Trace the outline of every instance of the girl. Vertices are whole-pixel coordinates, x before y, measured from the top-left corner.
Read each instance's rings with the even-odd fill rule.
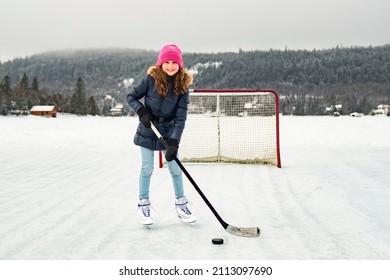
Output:
[[[188,200],[184,195],[182,173],[181,169],[173,159],[177,155],[179,144],[185,125],[187,114],[187,109],[189,102],[189,92],[188,88],[192,83],[193,79],[191,74],[184,70],[184,64],[181,51],[178,46],[171,44],[163,47],[160,52],[156,64],[147,70],[147,75],[131,91],[127,96],[127,101],[129,105],[138,115],[140,121],[134,139],[134,144],[140,146],[142,163],[139,181],[139,197],[138,212],[141,218],[141,223],[145,225],[151,225],[154,223],[153,218],[153,214],[149,197],[150,181],[154,166],[154,150],[163,150],[168,164],[168,168],[172,179],[175,196],[175,207],[179,218],[185,222],[192,223],[197,220],[188,208]],[[168,144],[167,150],[157,138],[151,128],[152,121]],[[143,103],[139,102],[143,97]]]

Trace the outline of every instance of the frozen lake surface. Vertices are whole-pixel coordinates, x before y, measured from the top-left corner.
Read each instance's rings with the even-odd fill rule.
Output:
[[[139,222],[137,214],[138,177],[140,166],[139,148],[133,145],[132,140],[138,121],[136,117],[109,118],[99,117],[79,117],[59,114],[57,118],[25,117],[0,117],[0,259],[31,260],[167,260],[232,260],[236,259],[259,260],[375,260],[390,259],[390,177],[388,169],[390,165],[390,118],[365,116],[360,118],[344,117],[281,117],[281,150],[282,168],[260,165],[220,164],[185,164],[186,168],[225,221],[236,226],[259,226],[263,232],[260,238],[244,238],[228,234],[221,226],[188,180],[184,177],[186,194],[193,204],[192,209],[199,221],[192,226],[181,223],[175,214],[170,176],[166,168],[159,169],[157,165],[152,178],[151,199],[157,214],[155,228],[146,231]],[[225,238],[224,246],[213,246],[210,240],[215,237]]]

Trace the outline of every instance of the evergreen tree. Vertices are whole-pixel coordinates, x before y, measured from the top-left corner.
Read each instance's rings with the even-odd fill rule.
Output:
[[[86,101],[87,103],[86,96],[86,89],[85,84],[82,78],[80,76],[77,80],[75,89],[74,93],[71,98],[71,113],[72,113],[80,115],[86,115],[87,113],[87,106]]]
[[[0,113],[1,113],[3,106],[3,87],[4,89],[3,81],[1,81],[0,84]]]
[[[11,80],[9,76],[5,76],[2,83],[2,87],[3,105],[1,109],[1,114],[3,115],[7,115],[10,110],[12,109],[13,97],[13,92],[11,86]]]
[[[19,87],[22,92],[26,92],[28,90],[29,86],[29,81],[28,77],[26,73],[24,73],[19,84]]]
[[[22,110],[28,109],[27,106],[27,101],[29,97],[29,81],[28,77],[26,73],[24,73],[24,74],[22,77],[18,87],[15,92],[15,99],[17,109],[24,109]]]
[[[36,77],[34,77],[31,87],[31,93],[28,99],[27,100],[29,109],[30,108],[34,106],[34,105],[38,105],[40,100],[39,97],[39,85],[38,81]]]
[[[52,105],[54,105],[57,109],[58,112],[64,112],[66,108],[67,99],[63,97],[60,93],[55,93],[55,94],[49,97],[47,101],[47,104]]]
[[[88,101],[87,110],[87,114],[92,115],[94,116],[99,114],[97,105],[96,104],[95,99],[92,95],[91,97],[89,97]]]
[[[39,85],[38,81],[36,77],[34,77],[31,88],[32,88],[32,91],[38,92],[39,90]]]

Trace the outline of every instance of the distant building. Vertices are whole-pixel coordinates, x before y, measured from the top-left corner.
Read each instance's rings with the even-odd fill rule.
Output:
[[[114,107],[115,108],[110,109],[111,115],[114,116],[122,116],[123,114],[123,104],[119,104]]]
[[[40,116],[52,117],[56,117],[57,109],[53,106],[41,105],[37,105],[39,106],[34,106],[30,109],[30,113],[33,115]]]
[[[389,115],[390,110],[390,106],[386,104],[381,104],[377,106],[377,109],[375,109],[372,111],[372,115],[382,116],[386,116]]]

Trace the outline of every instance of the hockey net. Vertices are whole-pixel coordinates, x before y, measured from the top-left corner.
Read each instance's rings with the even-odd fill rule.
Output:
[[[179,158],[181,162],[225,162],[238,163],[271,164],[281,168],[279,141],[279,121],[278,94],[273,90],[205,90],[197,89],[190,91],[190,101],[185,129],[180,143]]]

